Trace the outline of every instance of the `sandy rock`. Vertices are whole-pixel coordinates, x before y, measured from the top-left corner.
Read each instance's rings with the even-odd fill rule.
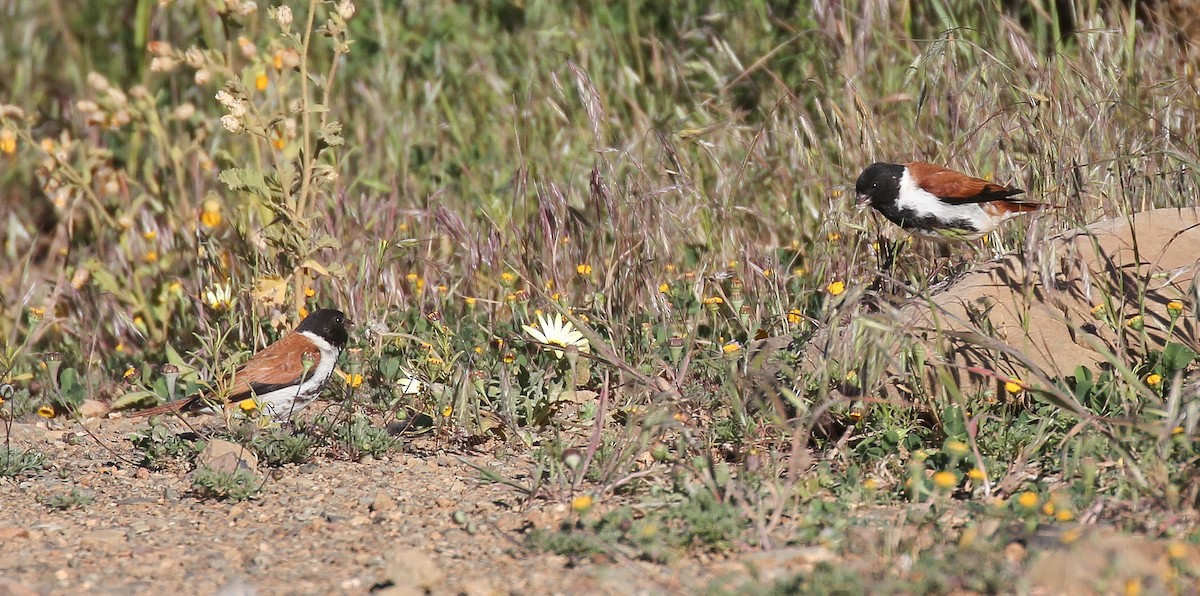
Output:
[[[14,580],[4,578],[0,578],[0,594],[4,594],[10,596],[38,596],[38,592],[23,585]]]
[[[395,509],[395,502],[387,491],[383,490],[379,490],[375,494],[369,507],[372,512],[379,513],[385,513]]]
[[[467,596],[492,596],[500,593],[488,578],[480,577],[467,579],[462,581],[459,592]]]
[[[13,540],[29,538],[30,534],[29,530],[25,528],[13,527],[0,528],[0,543],[4,543],[6,544]]]
[[[103,529],[99,530],[94,530],[84,533],[81,537],[81,547],[95,549],[125,544],[128,540],[128,535],[126,531],[121,529]]]
[[[445,576],[443,571],[432,557],[422,550],[406,547],[399,547],[388,554],[385,569],[387,579],[391,581],[394,587],[404,586],[416,589],[420,591],[431,591],[437,588],[443,583]]]
[[[1138,536],[1120,534],[1113,530],[1103,528],[1088,530],[1088,535],[1072,542],[1065,548],[1051,550],[1034,559],[1028,570],[1028,578],[1031,584],[1054,594],[1110,593],[1129,593],[1127,588],[1132,581],[1140,584],[1145,593],[1168,593],[1161,579],[1171,577],[1172,569],[1165,543]],[[1088,590],[1081,590],[1080,586],[1089,586]]]
[[[216,471],[233,472],[240,467],[256,473],[258,460],[256,455],[250,450],[242,445],[219,439],[211,439],[205,449],[197,456],[196,463],[197,467],[207,467]]]
[[[82,403],[78,409],[78,413],[85,418],[97,418],[105,416],[110,410],[107,404],[96,400],[87,399]]]
[[[1108,352],[1124,358],[1124,350],[1140,350],[1139,341],[1127,341],[1125,321],[1136,314],[1144,314],[1144,333],[1152,347],[1165,345],[1171,322],[1166,306],[1172,300],[1182,300],[1187,311],[1174,323],[1174,341],[1194,341],[1199,332],[1194,314],[1198,299],[1195,275],[1200,265],[1200,208],[1151,210],[1128,218],[1110,219],[1040,242],[1030,254],[1015,253],[977,268],[932,295],[874,315],[862,315],[846,330],[847,336],[814,341],[805,357],[811,360],[853,362],[867,335],[875,345],[888,346],[897,354],[916,343],[925,347],[924,381],[932,387],[941,383],[938,374],[949,374],[962,388],[998,387],[997,380],[968,372],[967,367],[980,367],[1024,380],[1034,379],[1030,366],[1054,376],[1071,374],[1080,364],[1097,370]],[[980,343],[1000,341],[1024,356],[1024,361]],[[1107,300],[1104,313],[1099,316],[1092,310]],[[911,375],[911,371],[889,371],[894,374]],[[973,337],[953,334],[980,334]]]

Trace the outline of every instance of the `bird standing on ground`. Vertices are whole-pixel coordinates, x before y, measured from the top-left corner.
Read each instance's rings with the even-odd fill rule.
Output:
[[[915,235],[939,242],[969,241],[977,239],[996,229],[1001,223],[1018,215],[1043,209],[1045,204],[1010,198],[1025,192],[1020,189],[991,182],[929,163],[913,162],[904,164],[875,163],[867,167],[857,179],[856,188],[858,203],[869,205],[889,220]]]
[[[237,370],[229,390],[228,407],[252,398],[260,411],[282,423],[315,400],[334,369],[337,359],[348,341],[347,320],[342,311],[331,309],[320,309],[313,312],[301,322],[297,328],[253,356]],[[205,404],[200,394],[137,412],[133,416],[150,416],[196,408]]]

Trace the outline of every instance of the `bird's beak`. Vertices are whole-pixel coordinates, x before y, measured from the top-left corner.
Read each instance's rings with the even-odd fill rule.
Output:
[[[862,193],[858,193],[856,197],[856,206],[859,211],[866,209],[871,203],[871,197],[868,195]]]

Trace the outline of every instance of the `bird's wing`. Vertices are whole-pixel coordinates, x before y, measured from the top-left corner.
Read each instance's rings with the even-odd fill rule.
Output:
[[[309,339],[298,333],[292,332],[255,355],[239,368],[229,392],[229,400],[233,402],[279,389],[298,384],[306,378],[304,355],[309,354],[313,362],[307,372],[310,376],[317,367],[321,357],[320,351]]]
[[[1023,193],[1023,190],[990,182],[939,166],[922,162],[905,163],[915,183],[925,190],[951,204],[982,203],[994,201],[1003,201],[1009,197]],[[1015,205],[1026,204],[1020,201],[1006,201]]]

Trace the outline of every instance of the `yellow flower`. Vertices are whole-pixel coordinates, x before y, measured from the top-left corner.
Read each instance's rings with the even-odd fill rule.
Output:
[[[514,274],[510,272],[503,272],[500,277],[501,283],[506,286],[510,286],[515,283],[516,278]]]
[[[7,154],[13,154],[16,149],[16,143],[17,139],[15,133],[6,127],[5,129],[0,130],[0,152]]]
[[[283,54],[281,51],[277,51],[272,58],[272,65],[274,69],[278,71],[283,69]]]
[[[842,281],[834,281],[827,286],[827,291],[833,296],[837,296],[841,294],[845,291],[845,283]]]
[[[202,211],[200,217],[200,221],[202,226],[208,229],[213,229],[220,225],[222,220],[221,207],[220,203],[215,199],[209,199],[203,202]]]
[[[502,359],[505,364],[512,364],[515,360],[515,355],[511,352],[507,352],[503,355]]]
[[[1144,327],[1144,317],[1141,315],[1135,315],[1126,320],[1126,326],[1134,330],[1141,331]]]
[[[1030,491],[1024,491],[1017,496],[1017,504],[1026,509],[1032,509],[1036,507],[1039,501],[1038,494]]]
[[[154,250],[150,250],[144,255],[144,259],[146,263],[154,263],[158,261],[159,257],[158,253]]]
[[[406,276],[406,280],[410,283],[416,283],[419,279],[419,278],[418,274],[414,273],[408,273]]]
[[[1092,307],[1091,312],[1092,316],[1101,317],[1106,313],[1106,309],[1105,305],[1101,303],[1096,305]]]
[[[351,388],[357,388],[363,383],[363,375],[358,373],[346,373],[338,371],[345,384]]]
[[[169,293],[174,294],[178,294],[182,292],[183,287],[181,283],[177,281],[173,281],[168,285],[167,289]]]
[[[440,366],[444,365],[444,361],[436,356],[431,356],[426,359],[428,363],[433,366]]]
[[[872,478],[869,478],[863,481],[863,488],[870,491],[875,491],[878,487],[878,481]]]
[[[259,409],[258,403],[255,399],[251,398],[243,400],[238,403],[238,407],[244,412],[248,413],[253,412]]]
[[[1123,593],[1127,596],[1139,596],[1142,592],[1142,587],[1141,580],[1137,578],[1133,578],[1126,580]]]
[[[146,230],[143,234],[143,238],[148,241],[154,240],[157,236],[157,232],[154,230]]]
[[[29,317],[31,320],[31,322],[38,322],[44,317],[45,311],[43,308],[37,307],[29,307],[28,312]]]
[[[307,287],[304,289],[304,293],[307,298],[311,298],[315,296],[315,290],[311,287]]]
[[[125,347],[123,343],[124,342],[117,342],[119,343],[115,346],[114,350],[119,353],[123,353],[125,351]]]
[[[264,73],[259,73],[255,79],[255,86],[258,91],[266,91],[268,84],[268,76]]]
[[[967,453],[969,449],[968,445],[962,441],[958,440],[951,440],[946,442],[945,449],[952,455],[956,457],[961,457]]]
[[[958,482],[956,475],[952,472],[943,470],[935,473],[932,478],[934,485],[944,490],[950,489],[956,486]]]
[[[302,320],[308,317],[309,312],[307,308],[303,306],[300,306],[297,312]]]
[[[442,417],[447,418],[451,417],[453,413],[453,406],[447,405],[442,409],[441,413]]]
[[[827,240],[831,243],[835,243],[841,241],[841,234],[837,232],[829,232],[827,235]]]
[[[763,270],[763,275],[768,278],[772,276],[773,274],[773,270],[768,268]]]
[[[472,308],[476,305],[477,299],[473,297],[464,297],[464,302],[467,307]]]
[[[1167,553],[1169,558],[1173,560],[1182,560],[1187,556],[1189,548],[1183,542],[1172,542],[1167,545]]]
[[[981,481],[985,478],[985,474],[981,469],[977,468],[973,468],[967,472],[967,476],[973,481],[977,482]]]
[[[592,267],[588,264],[579,264],[576,268],[577,274],[581,276],[590,276],[592,272]]]
[[[1160,386],[1162,382],[1162,378],[1160,374],[1152,373],[1146,377],[1145,381],[1147,385],[1153,388],[1156,388]]]
[[[668,284],[664,282],[665,283],[661,283],[658,287],[659,292],[664,294],[668,293],[670,288]]]
[[[788,323],[795,324],[799,324],[803,323],[804,319],[803,312],[799,309],[791,309],[786,315]]]
[[[138,371],[132,367],[128,367],[121,377],[125,380],[128,381],[134,380],[138,376]]]
[[[743,347],[736,341],[730,341],[722,346],[722,352],[728,355],[732,355],[738,353]]]
[[[1180,426],[1177,426],[1172,429],[1172,434],[1175,435],[1183,434],[1185,431],[1184,427]]]
[[[1171,300],[1166,307],[1169,314],[1173,317],[1177,317],[1183,312],[1184,306],[1182,302],[1178,300]]]
[[[42,405],[38,410],[38,415],[44,418],[49,419],[55,417],[55,410],[53,406],[47,405]]]
[[[1074,520],[1075,516],[1073,512],[1068,509],[1064,508],[1057,511],[1055,515],[1055,519],[1060,522],[1068,522]]]
[[[1053,501],[1049,500],[1042,505],[1042,511],[1045,515],[1050,516],[1054,515],[1056,510],[1056,506]]]
[[[703,304],[710,307],[718,306],[724,303],[723,297],[715,296],[703,299]]]
[[[584,513],[591,509],[593,505],[593,498],[589,495],[581,495],[573,498],[571,505],[572,510],[578,513]]]
[[[1022,381],[1018,379],[1011,379],[1006,381],[1004,387],[1007,392],[1011,394],[1015,395],[1021,392],[1025,387]]]

